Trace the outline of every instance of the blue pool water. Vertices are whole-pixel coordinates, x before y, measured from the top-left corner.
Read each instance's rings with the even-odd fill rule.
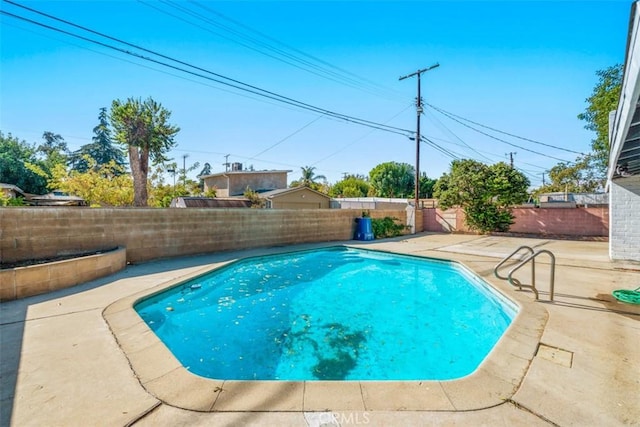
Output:
[[[455,263],[341,247],[253,258],[233,263],[141,301],[134,306],[137,312],[187,369],[196,374],[209,378],[244,380],[446,380],[466,376],[476,369],[506,330],[516,313],[514,305],[492,291],[485,282]]]

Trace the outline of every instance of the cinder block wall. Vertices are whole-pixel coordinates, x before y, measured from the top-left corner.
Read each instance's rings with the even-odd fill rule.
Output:
[[[585,208],[581,207],[564,209],[548,208],[515,208],[513,212],[515,217],[514,224],[510,227],[510,232],[531,234],[552,235],[587,236],[606,237],[609,233],[609,207],[595,207]],[[451,209],[444,211],[438,209],[430,208],[424,210],[424,220],[423,225],[425,231],[470,232],[468,228],[464,223],[464,212],[460,209]]]
[[[632,176],[611,181],[610,192],[611,219],[610,240],[610,258],[616,260],[627,260],[640,261],[640,176]]]
[[[608,236],[609,232],[609,207],[579,207],[577,208],[517,208],[513,210],[515,221],[509,231],[519,233],[562,235],[579,236]]]
[[[348,240],[352,239],[355,228],[355,218],[360,215],[361,211],[332,209],[320,210],[229,209],[162,209],[140,208],[102,209],[57,207],[53,208],[0,208],[0,260],[5,263],[33,259],[40,259],[85,251],[102,250],[119,246],[126,247],[128,262],[141,262],[155,259],[194,254],[302,243]],[[406,215],[404,211],[376,211],[369,212],[374,219],[389,216],[397,217],[406,225]]]

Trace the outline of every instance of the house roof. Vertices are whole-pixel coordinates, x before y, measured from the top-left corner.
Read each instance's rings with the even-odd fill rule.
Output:
[[[81,197],[69,195],[66,193],[57,190],[44,195],[31,195],[25,199],[30,205],[41,206],[86,206],[87,202]]]
[[[173,200],[170,207],[177,207],[178,203],[187,208],[244,208],[251,207],[251,203],[248,199],[242,198],[217,198],[195,197],[180,197]]]
[[[222,172],[213,174],[205,175],[200,176],[199,178],[203,179],[211,177],[235,175],[263,174],[267,173],[276,174],[289,173],[293,170],[252,170],[254,171],[248,170],[241,170],[239,171],[234,171]]]
[[[640,174],[640,27],[640,0],[632,3],[622,86],[619,103],[610,129],[610,150],[609,167],[607,177],[609,181],[613,179]]]
[[[315,193],[324,197],[330,200],[330,196],[312,189],[308,187],[302,186],[294,187],[283,189],[278,189],[265,192],[259,194],[260,198],[270,199],[281,195],[286,194],[302,191],[307,191]]]
[[[0,188],[4,189],[8,189],[20,194],[24,196],[27,194],[21,189],[15,185],[11,184],[4,183],[0,183]]]

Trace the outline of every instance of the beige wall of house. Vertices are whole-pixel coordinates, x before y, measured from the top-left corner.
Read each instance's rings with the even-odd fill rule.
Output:
[[[224,173],[211,175],[203,178],[205,192],[212,188],[216,188],[216,197],[228,197],[238,195],[242,195],[248,187],[255,191],[262,190],[270,190],[287,188],[287,171],[232,171]]]
[[[275,195],[269,199],[271,202],[271,208],[276,209],[330,209],[330,198],[327,197],[310,190],[302,189],[303,190],[284,193],[285,194]]]
[[[212,189],[216,189],[216,197],[229,197],[229,180],[228,176],[224,175],[217,175],[215,176],[211,176],[203,179],[204,183],[204,191],[207,192]]]

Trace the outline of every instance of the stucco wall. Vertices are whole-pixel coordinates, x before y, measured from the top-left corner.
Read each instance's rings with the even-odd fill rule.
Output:
[[[216,189],[216,197],[229,197],[228,180],[227,176],[212,176],[204,179],[204,191],[207,192],[212,189]]]
[[[262,190],[270,190],[287,188],[287,172],[281,172],[275,173],[273,172],[251,172],[253,173],[244,174],[230,175],[229,192],[231,196],[241,194],[243,194],[247,187],[255,191]]]
[[[608,207],[586,207],[561,209],[555,208],[517,208],[513,210],[515,221],[509,232],[520,233],[550,235],[589,236],[608,236],[609,211]],[[460,209],[451,209],[444,211],[437,209],[424,209],[424,231],[470,232],[469,228],[464,224],[464,212]]]
[[[361,211],[328,209],[324,210],[223,209],[159,209],[143,208],[137,209],[37,208],[22,207],[18,208],[0,208],[0,260],[7,262],[45,258],[82,251],[103,250],[119,246],[125,247],[128,262],[140,262],[160,258],[249,248],[312,242],[351,240],[355,229],[354,218],[360,215]],[[371,217],[395,216],[406,224],[406,213],[396,211],[371,211]]]
[[[207,191],[212,188],[217,188],[217,197],[229,197],[243,194],[246,191],[247,187],[255,191],[262,190],[266,190],[283,189],[287,188],[287,171],[244,171],[240,172],[236,171],[231,171],[224,174],[209,176],[203,179],[204,183],[204,190]]]
[[[640,261],[640,176],[635,176],[631,177],[611,180],[610,193],[611,224],[610,227],[610,255],[611,259]]]

